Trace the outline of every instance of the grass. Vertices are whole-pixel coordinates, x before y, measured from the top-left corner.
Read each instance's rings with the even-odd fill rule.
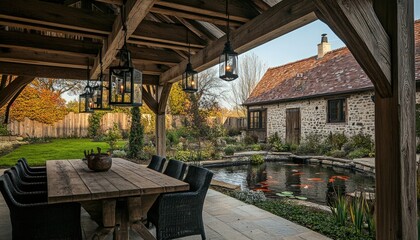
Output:
[[[39,143],[23,145],[19,147],[13,151],[3,156],[0,156],[0,166],[11,166],[15,165],[18,159],[24,157],[28,160],[29,164],[34,165],[45,165],[45,160],[73,159],[80,159],[84,157],[83,151],[86,150],[94,149],[96,153],[96,148],[99,147],[105,152],[110,146],[105,142],[94,142],[90,139],[54,139],[50,142],[46,143]],[[126,143],[126,141],[120,141],[116,144],[118,148],[123,147]]]

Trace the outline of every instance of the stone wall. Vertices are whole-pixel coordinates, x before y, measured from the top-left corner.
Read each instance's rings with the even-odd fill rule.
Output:
[[[356,134],[361,131],[370,135],[373,136],[374,132],[374,105],[371,99],[373,92],[357,93],[346,97],[347,107],[346,118],[346,122],[340,123],[327,123],[327,99],[323,97],[300,101],[275,104],[265,106],[267,109],[267,135],[270,136],[276,132],[285,140],[286,134],[286,109],[293,108],[299,108],[301,116],[301,140],[305,139],[308,134],[313,133],[318,133],[325,136],[332,132],[343,132],[349,136]]]
[[[327,123],[327,100],[332,98],[328,98],[322,97],[305,100],[250,107],[250,109],[255,108],[267,108],[267,138],[277,132],[284,141],[286,135],[286,109],[293,108],[299,108],[301,116],[301,140],[304,140],[309,133],[318,133],[326,136],[331,132],[344,132],[347,136],[351,136],[360,132],[361,132],[371,135],[373,140],[375,131],[374,120],[374,103],[371,98],[374,94],[373,90],[345,96],[347,104],[346,122],[340,123]],[[420,104],[420,93],[416,93],[416,102]]]

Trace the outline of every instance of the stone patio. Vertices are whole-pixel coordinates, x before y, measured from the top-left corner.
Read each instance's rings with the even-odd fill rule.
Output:
[[[282,240],[327,240],[329,238],[294,223],[251,205],[242,202],[213,190],[209,190],[206,198],[203,216],[206,229],[206,235],[207,239],[233,239],[240,240],[244,239],[267,240],[273,239]],[[8,208],[2,196],[0,196],[0,226],[0,239],[4,240],[11,239],[11,227]],[[89,217],[89,216],[84,210],[82,213],[82,225],[85,236],[90,236],[97,226]],[[130,239],[141,239],[135,232],[130,232]],[[201,239],[199,235],[182,238],[182,239],[189,240]],[[107,239],[113,239],[110,235]]]

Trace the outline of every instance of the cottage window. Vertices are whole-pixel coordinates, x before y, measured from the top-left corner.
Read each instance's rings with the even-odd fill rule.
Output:
[[[248,119],[249,117],[249,129],[265,129],[266,127],[266,110],[253,110],[255,111],[250,111],[249,114]]]
[[[328,116],[328,122],[331,123],[345,122],[346,104],[346,99],[344,98],[340,99],[338,99],[328,100],[328,108],[327,112]]]

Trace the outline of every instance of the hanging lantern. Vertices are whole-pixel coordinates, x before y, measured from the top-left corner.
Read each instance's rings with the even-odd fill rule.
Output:
[[[194,69],[193,71],[192,65],[190,61],[190,46],[188,36],[188,28],[187,30],[187,34],[188,54],[188,63],[185,71],[182,76],[182,86],[184,91],[189,93],[193,93],[197,91],[198,89],[198,74]]]
[[[193,70],[191,63],[188,63],[185,71],[182,76],[183,90],[186,92],[192,93],[197,91],[198,89],[198,74],[197,72]]]
[[[224,49],[222,53],[219,58],[219,77],[224,80],[226,81],[230,81],[234,80],[239,77],[238,76],[238,55],[233,49],[230,43],[230,37],[229,33],[230,33],[229,21],[228,4],[228,0],[226,0],[226,4],[227,26],[227,41],[225,44]]]
[[[124,7],[123,5],[121,15],[123,19],[124,39],[124,43],[123,48],[119,51],[120,65],[115,67],[110,67],[109,78],[109,104],[119,106],[142,106],[142,73],[138,70],[133,67],[131,59],[130,52],[127,48],[126,37],[126,28],[123,15],[124,13]]]
[[[104,80],[103,68],[102,55],[100,50],[100,74],[98,79],[96,83],[92,88],[92,109],[95,110],[111,110],[110,106],[109,105],[109,92],[107,91],[108,87],[107,88],[108,82]]]
[[[89,67],[89,63],[88,61],[87,70],[87,84],[84,90],[84,93],[80,94],[79,97],[79,112],[84,113],[89,113],[93,112],[93,108],[92,110],[93,104],[93,90],[91,86],[90,87],[89,73],[90,75]]]

